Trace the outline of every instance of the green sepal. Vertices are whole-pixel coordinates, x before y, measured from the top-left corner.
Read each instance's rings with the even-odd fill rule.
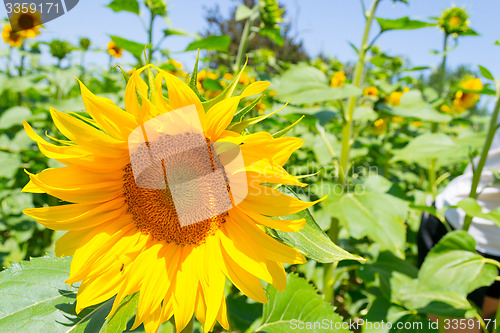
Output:
[[[279,131],[271,135],[275,138],[279,138],[285,135],[299,123],[305,116],[306,115],[302,115],[299,119],[290,125]]]
[[[234,78],[228,86],[224,89],[222,93],[212,99],[202,102],[203,108],[204,106],[205,111],[208,111],[212,106],[221,101],[233,95],[236,88],[238,84],[240,78],[245,69],[246,65],[246,62],[243,67],[239,72]]]

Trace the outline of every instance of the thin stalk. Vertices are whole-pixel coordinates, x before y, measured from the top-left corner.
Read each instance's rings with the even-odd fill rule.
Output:
[[[356,102],[356,97],[352,97],[349,101],[347,112],[344,113],[344,120],[342,130],[341,152],[338,177],[338,182],[342,187],[346,186],[347,171],[350,163],[350,151],[352,143],[353,115]],[[369,48],[368,41],[371,27],[375,12],[380,0],[374,0],[372,4],[369,12],[366,16],[366,22],[363,35],[362,42],[358,55],[358,61],[355,68],[353,82],[354,86],[361,87],[361,80],[364,68],[366,52]],[[323,282],[325,299],[328,303],[333,301],[333,287],[335,282],[333,276],[333,272],[336,267],[336,263],[324,264],[324,271]],[[338,242],[339,223],[337,219],[332,218],[329,233],[329,237],[334,243]]]
[[[243,59],[245,55],[248,43],[250,28],[253,22],[253,21],[252,17],[250,17],[246,20],[245,24],[240,41],[237,55],[236,62],[234,68],[234,73],[238,73],[243,63]]]
[[[500,302],[499,302],[495,317],[494,325],[494,332],[496,333],[500,333]]]
[[[337,268],[338,262],[333,262],[335,263],[324,264],[323,278],[324,282],[323,289],[324,297],[327,302],[333,302],[334,294],[334,287],[335,281],[333,272]],[[328,235],[332,241],[336,244],[338,243],[339,224],[339,220],[336,218],[332,218],[330,227]]]
[[[340,167],[339,178],[341,184],[345,186],[345,182],[347,175],[347,171],[349,167],[349,157],[351,145],[351,141],[353,122],[353,115],[356,102],[356,97],[350,97],[349,104],[342,130],[342,146],[340,160]],[[353,80],[353,85],[360,88],[361,79],[364,67],[366,53],[368,49],[368,40],[371,27],[375,12],[380,0],[374,0],[367,16],[361,47],[358,54],[359,58],[355,68]]]
[[[448,42],[449,34],[445,33],[443,43],[443,56],[439,71],[438,90],[438,94],[439,98],[441,98],[444,91],[444,79],[446,70],[446,66],[448,47]],[[436,133],[438,131],[439,125],[436,121],[432,125],[431,129],[432,133]]]
[[[149,23],[148,34],[148,41],[149,55],[148,53],[149,62],[152,63],[153,45],[152,47],[153,35],[153,30],[154,20],[156,16],[151,11],[150,25]]]
[[[499,116],[500,106],[500,81],[498,81],[496,90],[496,102],[493,113],[491,118],[488,132],[486,140],[484,144],[478,164],[475,168],[473,173],[473,177],[471,189],[469,196],[469,198],[477,199],[478,195],[478,187],[481,177],[482,172],[484,168],[488,155],[490,149],[497,129],[497,125]],[[472,222],[472,216],[467,215],[464,221],[463,230],[468,231],[469,228]]]

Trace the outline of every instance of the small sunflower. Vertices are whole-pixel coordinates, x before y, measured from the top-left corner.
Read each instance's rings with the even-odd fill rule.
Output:
[[[479,78],[471,78],[463,81],[459,84],[459,90],[455,94],[451,109],[448,108],[449,112],[453,114],[459,114],[473,107],[479,100],[479,94],[469,91],[479,91],[483,89],[483,84]]]
[[[380,135],[384,133],[387,130],[388,126],[388,119],[386,118],[379,118],[381,119],[377,119],[374,123],[374,127],[372,129],[371,134],[374,135]]]
[[[113,57],[117,58],[121,58],[123,54],[123,49],[117,46],[117,45],[114,41],[110,41],[107,46],[108,53]]]
[[[344,71],[337,71],[339,72],[335,72],[331,80],[330,85],[332,87],[340,87],[344,86],[346,80],[346,76]]]
[[[372,86],[371,86],[364,88],[363,95],[366,96],[377,97],[379,95],[379,91],[376,87]]]
[[[402,90],[404,91],[395,91],[390,94],[389,99],[389,104],[393,107],[399,106],[400,104],[401,96],[402,98],[403,94],[409,91],[409,89],[410,88],[406,87]]]
[[[458,34],[466,32],[469,30],[469,26],[468,15],[464,9],[457,7],[453,7],[444,11],[439,19],[439,26],[448,34]]]
[[[21,47],[25,38],[25,37],[22,33],[18,32],[14,32],[11,26],[9,25],[4,25],[2,32],[2,37],[4,42],[9,44],[12,47]]]
[[[90,119],[54,110],[50,111],[55,125],[68,140],[61,145],[51,144],[41,137],[25,122],[25,130],[47,157],[55,159],[68,166],[45,170],[38,174],[29,174],[31,180],[22,191],[48,194],[70,203],[60,206],[27,209],[23,212],[50,229],[67,231],[56,243],[56,256],[73,256],[68,283],[81,282],[77,295],[76,312],[116,296],[111,314],[127,295],[140,292],[134,327],[144,324],[146,332],[156,332],[160,324],[174,316],[177,333],[186,326],[194,314],[206,332],[212,331],[216,321],[229,330],[224,292],[226,277],[250,299],[265,303],[267,299],[260,280],[273,284],[278,290],[285,290],[286,276],[282,263],[304,263],[305,259],[300,252],[273,239],[263,231],[263,225],[291,233],[302,228],[305,220],[275,220],[267,216],[286,216],[310,207],[316,202],[304,202],[261,184],[274,183],[306,186],[282,168],[292,153],[304,143],[302,139],[290,137],[275,138],[266,132],[242,135],[228,129],[241,99],[264,92],[270,83],[261,81],[249,85],[240,95],[223,99],[212,105],[206,112],[195,92],[179,78],[160,69],[148,94],[148,87],[141,77],[142,68],[134,71],[128,81],[125,93],[125,110],[120,109],[109,99],[95,96],[80,82],[82,98]],[[196,110],[208,146],[223,142],[239,145],[245,166],[235,171],[248,179],[248,194],[238,205],[234,205],[227,211],[197,223],[181,227],[169,185],[162,189],[150,189],[139,186],[135,181],[128,144],[129,137],[134,130],[144,128],[144,124],[161,116],[169,116],[171,111],[190,106]],[[163,80],[168,90],[168,100],[162,95]],[[170,132],[172,140],[185,140]],[[209,153],[212,164],[216,162],[215,154]],[[192,164],[184,170],[197,168],[197,164]],[[227,191],[232,194],[232,186],[227,185]]]
[[[42,24],[40,12],[32,12],[28,11],[27,13],[15,13],[10,17],[10,21],[12,25],[13,30],[17,32],[21,33],[27,38],[34,38],[40,34],[39,28]]]

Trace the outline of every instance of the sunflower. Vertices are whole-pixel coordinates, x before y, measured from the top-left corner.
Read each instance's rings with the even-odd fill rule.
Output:
[[[14,32],[11,26],[9,25],[4,25],[2,32],[2,37],[4,42],[9,44],[12,47],[21,47],[25,38],[23,34],[18,32]]]
[[[280,290],[285,290],[286,278],[282,263],[296,264],[306,262],[300,252],[273,239],[263,231],[264,226],[288,232],[300,231],[305,220],[275,220],[268,216],[286,216],[307,208],[317,202],[304,202],[263,184],[285,184],[306,186],[282,168],[292,153],[303,144],[303,140],[291,137],[276,138],[265,132],[242,135],[228,129],[241,99],[261,93],[269,86],[268,82],[258,81],[248,86],[240,95],[213,101],[206,112],[196,93],[178,77],[159,69],[148,95],[148,86],[140,77],[144,68],[134,71],[128,81],[125,93],[125,110],[120,109],[109,99],[96,96],[80,82],[82,98],[89,117],[50,110],[54,123],[67,140],[58,140],[62,145],[51,144],[41,137],[25,122],[25,130],[47,157],[60,161],[65,167],[47,169],[38,174],[29,173],[30,181],[22,191],[48,194],[68,203],[60,206],[26,209],[24,213],[50,229],[67,231],[56,243],[56,256],[73,256],[68,283],[81,282],[77,295],[76,312],[116,296],[111,313],[115,311],[125,296],[139,292],[139,298],[134,327],[144,324],[146,332],[156,332],[160,324],[174,316],[177,332],[185,328],[195,314],[205,333],[211,331],[217,321],[224,329],[229,329],[224,291],[226,277],[243,293],[253,300],[264,303],[268,301],[260,280],[270,283]],[[244,162],[243,167],[226,173],[224,177],[243,176],[246,194],[237,205],[235,200],[228,210],[195,223],[182,226],[173,194],[180,187],[149,188],[137,180],[133,163],[137,156],[129,151],[130,137],[139,132],[151,134],[145,127],[161,117],[166,117],[190,107],[198,116],[203,140],[208,145],[211,167],[220,163],[212,147],[224,143],[238,147]],[[187,174],[199,172],[203,163],[192,162],[195,154],[181,154],[176,157],[177,168],[163,165],[163,173],[173,173],[183,177]],[[190,140],[173,125],[170,131],[154,141],[159,152],[168,149],[163,140],[188,144]],[[201,181],[197,189],[208,196],[213,188]],[[226,181],[223,188],[234,197],[233,184]],[[161,94],[164,81],[168,92],[168,100]],[[154,149],[149,138],[144,146]],[[209,207],[209,203],[202,201],[202,205]]]
[[[28,11],[27,13],[15,13],[10,17],[10,21],[12,25],[14,31],[18,32],[23,34],[25,38],[34,38],[40,34],[39,28],[42,24],[40,12],[32,12]]]
[[[363,94],[364,96],[377,97],[379,95],[379,91],[376,87],[372,86],[371,86],[364,88]]]
[[[448,107],[449,113],[456,114],[460,114],[469,109],[473,107],[479,100],[479,94],[472,91],[479,91],[483,89],[483,85],[480,79],[476,78],[470,78],[462,81],[459,85],[459,90],[455,94],[454,101],[453,99],[452,104],[451,111]]]
[[[110,56],[117,58],[121,58],[123,53],[123,49],[117,46],[117,45],[114,41],[110,41],[107,46],[108,54],[109,52]]]
[[[330,84],[331,87],[340,87],[344,86],[346,80],[346,76],[344,71],[338,71],[337,73],[336,71],[332,77]]]

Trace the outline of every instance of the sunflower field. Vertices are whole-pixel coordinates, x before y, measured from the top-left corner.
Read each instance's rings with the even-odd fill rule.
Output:
[[[287,332],[500,332],[498,295],[477,302],[471,295],[499,281],[497,258],[479,251],[479,239],[469,232],[479,218],[491,222],[492,234],[500,227],[500,192],[489,191],[500,186],[500,169],[490,168],[488,153],[497,148],[500,101],[500,84],[484,65],[453,68],[448,65],[462,39],[482,39],[466,9],[443,0],[446,9],[427,18],[385,18],[380,3],[404,7],[417,0],[361,0],[363,15],[362,35],[351,43],[355,60],[343,62],[329,56],[311,57],[291,34],[286,0],[234,0],[230,17],[221,17],[214,11],[207,19],[212,29],[203,32],[179,30],[170,23],[169,3],[163,0],[109,0],[91,5],[106,7],[108,17],[142,19],[145,39],[140,41],[101,32],[108,40],[106,45],[96,45],[90,36],[79,36],[79,42],[43,38],[50,28],[45,1],[5,1],[0,62],[0,332]],[[442,35],[442,49],[433,51],[437,62],[414,67],[403,56],[394,56],[379,46],[379,37],[420,29],[434,29]],[[441,207],[437,199],[453,181],[469,171],[471,179],[460,202]],[[424,254],[418,240],[425,218],[431,216],[444,231]],[[464,218],[459,229],[448,223],[448,210],[462,211]],[[188,42],[181,53],[169,49],[169,39],[181,36]],[[499,208],[484,208],[480,199],[487,192]],[[500,41],[490,40],[491,49],[477,52],[496,52]],[[192,54],[192,64],[181,60]]]

